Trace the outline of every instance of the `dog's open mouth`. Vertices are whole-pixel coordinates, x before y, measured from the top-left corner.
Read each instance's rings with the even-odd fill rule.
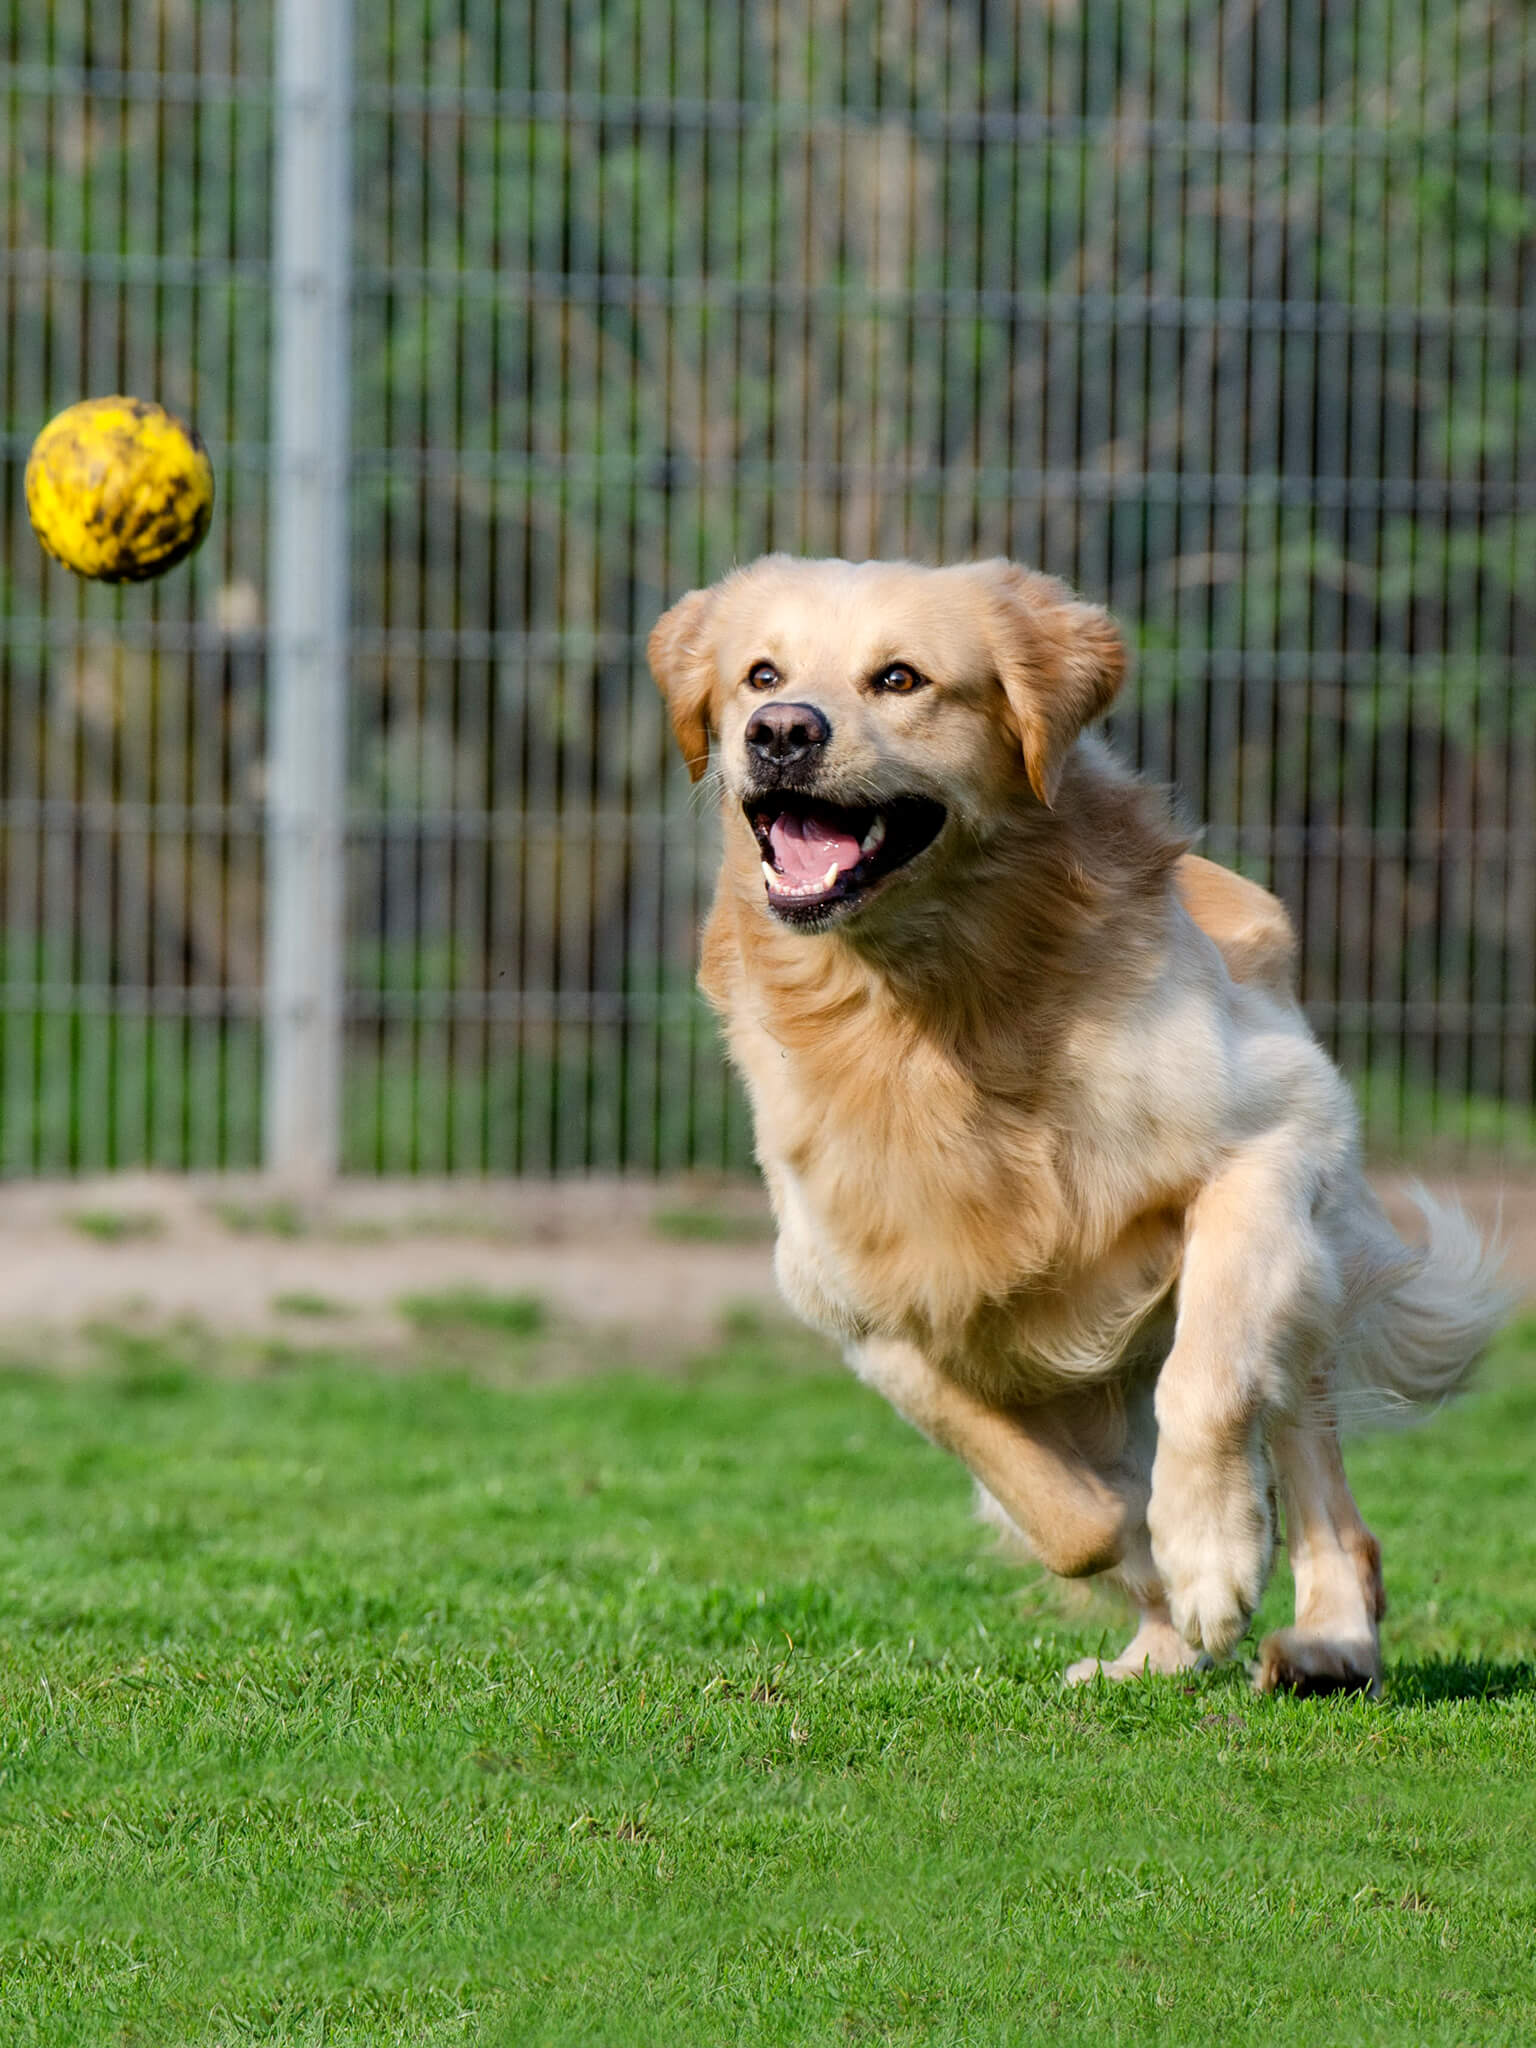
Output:
[[[944,806],[922,796],[899,796],[878,806],[846,807],[797,792],[780,791],[747,798],[743,807],[758,843],[769,905],[786,922],[817,923],[834,907],[855,903],[931,844],[946,820]]]

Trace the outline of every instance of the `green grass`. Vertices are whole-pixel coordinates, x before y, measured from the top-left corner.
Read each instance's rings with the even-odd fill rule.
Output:
[[[697,1243],[750,1244],[771,1242],[774,1234],[772,1220],[766,1211],[700,1203],[679,1204],[659,1209],[651,1214],[651,1228],[659,1235],[673,1241]]]
[[[1365,1510],[1385,1542],[1392,1603],[1384,1700],[1300,1703],[1251,1697],[1239,1671],[1066,1695],[1055,1673],[1102,1634],[988,1551],[958,1471],[801,1340],[740,1325],[730,1347],[673,1375],[518,1386],[436,1371],[376,1374],[339,1355],[214,1375],[195,1345],[122,1338],[92,1376],[0,1375],[0,2040],[12,2044],[615,2043],[1527,2042],[1536,2037],[1536,1536],[1529,1479],[1536,1428],[1536,1330],[1504,1349],[1484,1393],[1422,1432],[1361,1443],[1351,1460]]]
[[[95,1209],[74,1212],[69,1219],[74,1229],[82,1235],[102,1243],[120,1243],[157,1237],[164,1232],[164,1219],[156,1213],[147,1211],[123,1211],[112,1209]]]
[[[443,1337],[468,1335],[513,1338],[536,1337],[547,1325],[547,1309],[538,1297],[527,1294],[504,1295],[467,1286],[402,1297],[397,1305],[404,1318],[423,1333]]]
[[[309,1234],[310,1220],[302,1206],[291,1198],[277,1197],[255,1202],[223,1200],[212,1204],[213,1213],[224,1228],[234,1234],[272,1236],[285,1239],[299,1239]]]
[[[306,1290],[294,1290],[276,1294],[270,1303],[274,1312],[280,1315],[313,1319],[322,1319],[346,1315],[346,1306],[323,1294]]]

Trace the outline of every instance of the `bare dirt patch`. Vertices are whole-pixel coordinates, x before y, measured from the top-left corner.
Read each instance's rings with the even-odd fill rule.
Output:
[[[50,1341],[93,1325],[193,1322],[221,1335],[395,1350],[419,1341],[423,1302],[459,1296],[488,1324],[521,1314],[517,1302],[541,1304],[549,1325],[597,1342],[608,1356],[677,1355],[713,1341],[733,1314],[784,1315],[773,1281],[768,1213],[761,1188],[738,1182],[354,1182],[301,1201],[258,1179],[131,1175],[77,1183],[17,1183],[0,1189],[0,1328],[9,1350],[46,1355]],[[1432,1193],[1458,1198],[1489,1233],[1503,1239],[1511,1281],[1527,1298],[1536,1294],[1536,1183],[1485,1174],[1432,1183]],[[1394,1174],[1379,1181],[1390,1211],[1410,1238],[1417,1228],[1406,1177]]]
[[[760,1190],[732,1183],[343,1183],[314,1200],[296,1200],[260,1180],[132,1175],[85,1182],[13,1184],[0,1190],[0,1325],[8,1345],[105,1323],[197,1322],[221,1334],[397,1349],[416,1340],[423,1302],[458,1296],[470,1303],[538,1302],[550,1322],[639,1355],[663,1346],[673,1353],[715,1340],[726,1317],[744,1308],[777,1315],[767,1211]]]

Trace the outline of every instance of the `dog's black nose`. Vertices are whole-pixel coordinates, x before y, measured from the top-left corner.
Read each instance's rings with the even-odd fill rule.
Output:
[[[765,705],[753,715],[746,727],[745,736],[748,749],[759,761],[776,766],[785,766],[802,761],[825,745],[831,735],[831,725],[821,712],[810,704],[775,702]]]

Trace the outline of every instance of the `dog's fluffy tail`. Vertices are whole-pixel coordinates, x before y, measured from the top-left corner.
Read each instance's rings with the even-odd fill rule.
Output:
[[[1488,1246],[1460,1206],[1438,1201],[1419,1185],[1408,1191],[1424,1221],[1426,1242],[1419,1249],[1404,1247],[1383,1217],[1378,1238],[1364,1250],[1336,1379],[1341,1421],[1356,1425],[1406,1420],[1462,1391],[1516,1299],[1502,1278],[1498,1248]]]

